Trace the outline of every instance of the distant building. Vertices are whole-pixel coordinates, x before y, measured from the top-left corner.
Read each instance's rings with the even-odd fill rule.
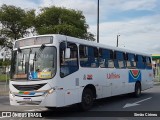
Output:
[[[152,59],[156,65],[160,67],[160,54],[152,54]]]
[[[152,54],[153,65],[153,69],[155,72],[155,74],[158,80],[160,81],[160,54]]]

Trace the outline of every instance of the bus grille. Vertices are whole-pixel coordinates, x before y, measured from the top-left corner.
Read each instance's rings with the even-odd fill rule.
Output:
[[[37,90],[44,86],[45,85],[47,84],[45,83],[41,84],[37,84],[29,85],[17,85],[13,84],[13,85],[17,90],[24,91],[32,91]]]
[[[19,101],[16,103],[19,103],[21,105],[38,105],[42,102],[40,101],[27,101],[29,102],[23,101]]]

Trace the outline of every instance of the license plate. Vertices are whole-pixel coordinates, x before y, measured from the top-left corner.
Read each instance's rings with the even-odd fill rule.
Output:
[[[31,98],[23,98],[24,101],[31,101]]]

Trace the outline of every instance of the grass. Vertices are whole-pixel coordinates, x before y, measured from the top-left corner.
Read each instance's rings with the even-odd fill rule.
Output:
[[[5,81],[6,81],[6,74],[0,74],[0,82]],[[9,75],[7,75],[7,80],[9,80]]]

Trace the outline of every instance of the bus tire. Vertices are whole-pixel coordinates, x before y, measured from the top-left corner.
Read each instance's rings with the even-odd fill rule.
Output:
[[[135,85],[135,89],[134,96],[136,97],[140,97],[141,95],[141,84],[137,82]]]
[[[79,105],[79,106],[82,111],[86,111],[90,109],[92,107],[94,99],[93,97],[93,93],[91,89],[87,88],[85,89],[84,90],[82,94],[82,99],[80,104]]]

